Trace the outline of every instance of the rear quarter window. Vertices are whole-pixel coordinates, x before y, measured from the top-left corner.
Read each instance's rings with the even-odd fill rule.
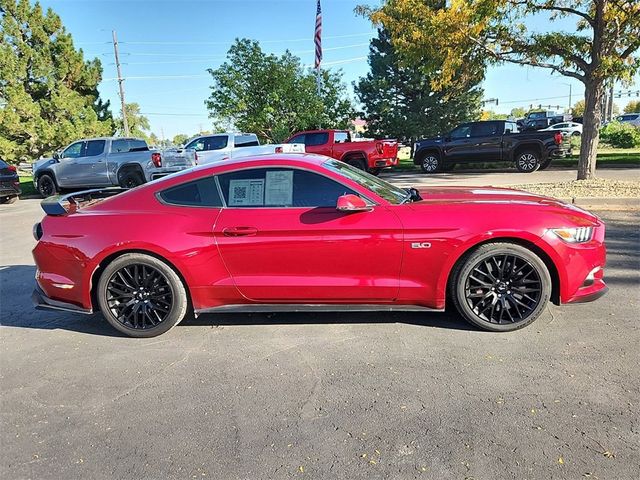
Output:
[[[159,193],[159,196],[164,203],[181,206],[214,207],[222,207],[222,203],[214,177],[207,177],[169,188]]]

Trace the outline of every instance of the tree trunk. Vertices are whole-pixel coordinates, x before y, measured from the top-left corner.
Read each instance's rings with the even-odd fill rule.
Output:
[[[585,109],[583,119],[583,128],[581,139],[580,158],[579,158],[577,179],[581,180],[595,178],[597,151],[599,140],[599,132],[602,119],[602,102],[604,91],[604,82],[601,78],[585,82]]]

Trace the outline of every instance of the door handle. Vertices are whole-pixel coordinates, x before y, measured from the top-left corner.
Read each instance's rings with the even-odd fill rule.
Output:
[[[232,237],[247,236],[251,236],[256,234],[258,230],[254,227],[240,226],[238,227],[227,227],[222,230],[222,233],[226,236]]]

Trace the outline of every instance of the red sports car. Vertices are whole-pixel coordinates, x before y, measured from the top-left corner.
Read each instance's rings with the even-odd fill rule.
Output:
[[[100,310],[113,327],[133,337],[151,337],[168,331],[190,312],[267,311],[340,310],[348,306],[366,310],[441,310],[452,304],[467,321],[490,331],[511,331],[528,325],[540,315],[549,300],[557,304],[593,301],[607,292],[602,273],[605,264],[604,223],[594,215],[557,200],[510,189],[442,187],[420,189],[402,189],[337,160],[315,155],[274,155],[201,166],[125,191],[114,189],[87,191],[42,201],[47,216],[34,227],[37,286],[33,298],[38,307],[87,313]]]

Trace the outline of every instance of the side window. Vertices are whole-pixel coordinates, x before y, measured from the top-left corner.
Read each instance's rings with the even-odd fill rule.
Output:
[[[218,178],[224,198],[228,207],[234,208],[245,207],[326,207],[335,208],[338,197],[345,194],[358,194],[339,183],[321,175],[304,170],[283,168],[260,168],[254,169],[242,170],[221,175]]]
[[[305,134],[299,134],[290,139],[287,143],[300,143],[304,144],[305,142]]]
[[[349,136],[347,132],[335,132],[334,137],[334,143],[345,143],[349,141]]]
[[[193,149],[198,152],[201,151],[205,150],[205,139],[203,138],[202,138],[194,140],[185,147],[187,149]]]
[[[125,153],[129,151],[129,140],[125,139],[116,139],[118,140],[113,140],[111,146],[111,153]]]
[[[86,151],[85,156],[89,156],[88,157],[101,155],[104,151],[105,146],[106,142],[105,140],[93,140],[87,142]]]
[[[237,135],[234,140],[234,145],[236,148],[254,146],[259,146],[259,143],[255,135]]]
[[[315,146],[327,144],[329,135],[327,132],[319,132],[317,133],[310,133],[306,134],[305,138],[305,142],[304,142],[306,146]]]
[[[159,194],[163,201],[169,204],[184,206],[217,207],[222,207],[222,203],[214,177],[207,177],[198,180],[175,186],[163,191]]]
[[[463,125],[456,128],[450,133],[450,137],[453,139],[459,139],[466,138],[470,137],[471,133],[471,126],[469,125]]]
[[[64,150],[62,157],[65,158],[77,158],[81,156],[82,156],[82,154],[84,142],[76,142],[68,147],[68,148]]]
[[[144,151],[148,150],[148,146],[144,140],[131,139],[133,140],[129,140],[129,151],[133,152],[138,151]]]
[[[471,132],[471,136],[476,137],[480,137],[493,136],[498,134],[498,124],[495,122],[480,122],[482,123],[477,123],[472,126]]]
[[[205,137],[205,150],[209,151],[218,150],[222,149],[226,147],[228,143],[228,135],[219,135],[217,136]]]

